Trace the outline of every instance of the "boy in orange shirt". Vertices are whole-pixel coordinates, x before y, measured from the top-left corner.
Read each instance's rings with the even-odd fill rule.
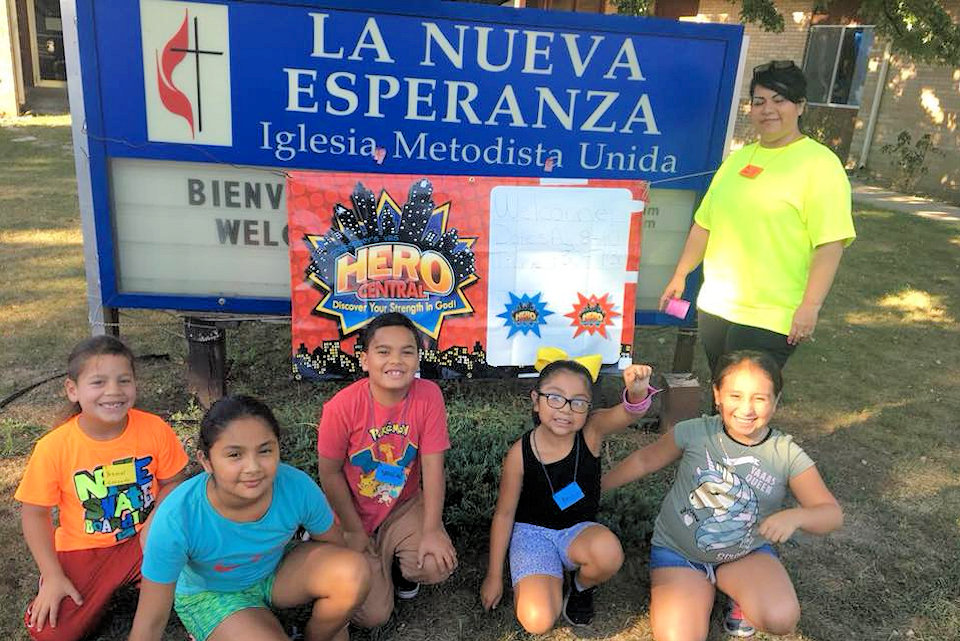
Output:
[[[38,440],[14,498],[22,503],[22,524],[25,539],[41,573],[39,591],[24,615],[29,634],[36,641],[75,641],[93,630],[113,593],[123,585],[139,583],[142,558],[141,533],[155,506],[181,480],[188,459],[175,433],[160,417],[132,408],[136,398],[133,354],[121,341],[109,336],[99,336],[81,342],[70,355],[65,385],[67,397],[76,405],[73,417]],[[60,525],[54,530],[50,509],[58,508]]]

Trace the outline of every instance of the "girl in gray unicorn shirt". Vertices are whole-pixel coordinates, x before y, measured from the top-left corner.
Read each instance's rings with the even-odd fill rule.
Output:
[[[612,489],[656,471],[679,459],[675,480],[663,502],[655,524],[651,553],[651,621],[655,641],[702,641],[707,638],[716,588],[730,596],[723,625],[730,636],[751,637],[757,629],[774,634],[791,634],[801,613],[793,585],[771,544],[787,541],[797,529],[822,535],[842,526],[842,509],[824,483],[812,460],[789,436],[770,426],[780,395],[783,380],[776,362],[766,352],[740,351],[724,355],[718,363],[713,391],[719,415],[680,422],[655,442],[631,454],[604,477],[602,488]],[[788,488],[800,504],[797,508],[781,509]]]

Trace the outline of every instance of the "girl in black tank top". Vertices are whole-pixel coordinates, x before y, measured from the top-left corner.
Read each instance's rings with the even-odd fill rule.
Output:
[[[588,625],[593,616],[593,593],[595,586],[614,576],[624,559],[618,538],[604,526],[594,522],[599,504],[601,472],[598,455],[604,437],[633,423],[650,406],[649,366],[631,365],[624,372],[624,402],[614,407],[591,411],[592,386],[600,365],[599,356],[572,361],[544,359],[546,348],[538,353],[537,369],[542,373],[532,394],[534,428],[512,445],[504,460],[499,496],[491,528],[488,572],[481,588],[481,601],[486,609],[496,608],[503,594],[503,570],[508,550],[518,621],[533,635],[549,631],[561,613],[571,625]],[[575,571],[567,595],[563,595],[563,570]],[[592,371],[581,362],[595,357]]]
[[[536,430],[530,430],[522,437],[523,481],[521,492],[515,515],[515,521],[557,530],[565,529],[582,522],[595,520],[600,498],[600,462],[587,445],[582,430],[575,434],[575,444],[566,456],[558,461],[545,465],[538,459],[534,451],[532,436]],[[555,490],[566,486],[572,482],[576,482],[585,496],[562,510],[556,501],[552,500]]]

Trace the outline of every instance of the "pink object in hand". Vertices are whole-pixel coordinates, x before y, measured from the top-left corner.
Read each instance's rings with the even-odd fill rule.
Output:
[[[665,312],[670,315],[682,319],[686,317],[688,310],[690,306],[690,302],[686,300],[677,298],[671,298],[666,305]]]

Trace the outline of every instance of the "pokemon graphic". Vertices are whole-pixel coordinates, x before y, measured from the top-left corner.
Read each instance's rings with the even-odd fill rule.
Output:
[[[418,448],[410,442],[405,442],[402,452],[396,452],[396,446],[390,443],[375,441],[380,437],[389,433],[405,434],[408,428],[404,425],[389,424],[371,431],[379,433],[374,436],[375,442],[369,446],[351,455],[349,459],[350,463],[361,470],[358,489],[361,496],[374,499],[381,503],[389,505],[399,498],[410,472],[410,467],[416,459]],[[383,476],[384,468],[393,471],[397,476],[392,478]]]

